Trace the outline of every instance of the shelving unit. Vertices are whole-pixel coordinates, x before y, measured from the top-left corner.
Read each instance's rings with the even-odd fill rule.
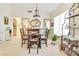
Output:
[[[69,25],[71,25],[70,21],[71,23],[71,19],[72,21],[73,26],[69,26],[69,34],[71,34],[71,28],[73,33],[72,35],[74,36],[75,34],[75,29],[79,29],[78,25],[77,27],[76,24],[76,20],[75,22],[77,16],[78,18],[79,14],[79,13],[75,13],[75,9],[76,11],[79,7],[79,3],[74,3],[72,7],[69,9],[70,13],[73,12],[73,13],[68,15],[70,16],[65,19],[69,19]]]
[[[79,9],[79,3],[74,3],[71,8],[70,7],[68,14],[69,12],[69,16],[65,18],[64,22],[62,26],[62,34],[61,43],[62,47],[61,45],[63,51],[64,49],[64,48],[63,44],[64,46],[63,42],[64,40],[63,33],[63,27],[66,22],[65,23],[66,19],[69,19],[69,25],[68,23],[69,27],[68,25],[69,31],[69,35],[73,35],[74,38],[76,34],[75,30],[76,32],[76,29],[79,29],[79,25],[78,27],[79,23],[78,25],[77,20],[79,20],[79,16],[79,12],[78,12],[74,12],[77,10],[78,11]],[[68,44],[69,45],[72,43]],[[76,18],[77,16],[78,18]],[[73,42],[75,42],[74,40]],[[67,48],[66,46],[65,48]],[[69,50],[71,51],[71,49]],[[71,41],[72,41],[72,40],[71,39]],[[77,40],[77,42],[78,42],[78,41]],[[69,49],[69,48],[68,47],[68,49]],[[72,54],[73,53],[71,53],[71,54]]]
[[[73,37],[75,33],[75,28],[72,27],[70,23],[70,22],[72,18],[73,25],[76,25],[74,24],[75,22],[75,17],[78,16],[79,16],[79,14],[74,14],[74,12],[78,7],[79,9],[79,4],[74,3],[71,8],[70,8],[68,13],[69,15],[67,18],[65,14],[65,18],[64,22],[62,26],[62,32],[61,41],[61,45],[63,45],[63,27],[66,22],[65,23],[66,19],[69,19],[69,25],[68,23],[69,27],[68,25],[69,31],[69,35],[70,33],[71,28],[73,31]],[[78,28],[78,27],[77,26],[77,28]],[[63,49],[63,46],[62,47]]]

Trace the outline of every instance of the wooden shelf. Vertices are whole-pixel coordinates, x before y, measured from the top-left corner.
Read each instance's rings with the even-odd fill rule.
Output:
[[[72,18],[78,16],[79,16],[79,12],[78,14],[70,15],[72,16],[67,17],[67,19]]]
[[[69,29],[67,28],[73,29],[79,29],[79,27],[75,26],[77,27],[71,26],[69,27],[64,29]]]
[[[72,27],[69,29],[79,29],[79,27]]]
[[[70,29],[79,29],[79,28],[77,28],[71,27]],[[64,29],[68,29],[69,28],[66,28]]]
[[[70,29],[79,29],[79,27],[70,27]]]

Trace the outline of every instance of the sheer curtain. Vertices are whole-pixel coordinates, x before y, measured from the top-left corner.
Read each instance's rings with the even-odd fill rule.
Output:
[[[65,14],[69,11],[68,10],[59,15],[54,18],[54,34],[61,36],[62,34],[62,26],[65,20],[65,23],[63,27],[63,35],[68,35],[69,31],[69,28],[65,28],[68,26],[65,25],[69,25],[69,19],[65,19],[65,16],[68,17],[68,14]]]

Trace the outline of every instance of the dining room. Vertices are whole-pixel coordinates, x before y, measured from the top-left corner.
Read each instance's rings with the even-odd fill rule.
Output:
[[[69,7],[68,4],[54,3],[28,3],[30,4],[26,3],[15,3],[13,4],[0,4],[6,8],[8,9],[6,10],[4,9],[6,13],[5,15],[5,12],[2,16],[6,15],[4,16],[6,17],[2,17],[2,21],[1,22],[3,21],[5,23],[1,23],[2,28],[3,32],[3,33],[2,37],[3,36],[0,40],[1,40],[0,43],[1,43],[0,46],[1,47],[0,50],[1,54],[0,55],[7,55],[5,56],[9,55],[14,56],[12,55],[16,56],[15,55],[21,56],[19,55],[26,56],[24,55],[28,56],[30,55],[31,56],[35,55],[38,56],[62,56],[60,55],[64,56],[68,55],[63,51],[60,50],[61,41],[60,37],[58,35],[54,37],[59,37],[56,41],[53,41],[54,30],[55,30],[56,32],[58,27],[58,30],[60,30],[56,22],[54,24],[54,17],[61,14],[63,12],[64,12],[64,9],[65,8],[66,11]],[[61,12],[60,12],[62,8],[63,11]],[[59,8],[61,7],[61,9],[57,9]],[[63,6],[66,6],[64,8],[63,7]],[[56,26],[54,25],[57,25],[57,28]],[[3,9],[2,11],[4,12]],[[69,5],[71,5],[70,3]],[[59,33],[58,31],[57,33]],[[57,20],[58,22],[58,19]],[[55,29],[56,27],[56,30]]]

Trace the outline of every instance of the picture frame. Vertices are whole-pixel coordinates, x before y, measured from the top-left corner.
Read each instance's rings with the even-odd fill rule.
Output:
[[[4,24],[7,25],[9,24],[9,18],[6,16],[4,16]]]

